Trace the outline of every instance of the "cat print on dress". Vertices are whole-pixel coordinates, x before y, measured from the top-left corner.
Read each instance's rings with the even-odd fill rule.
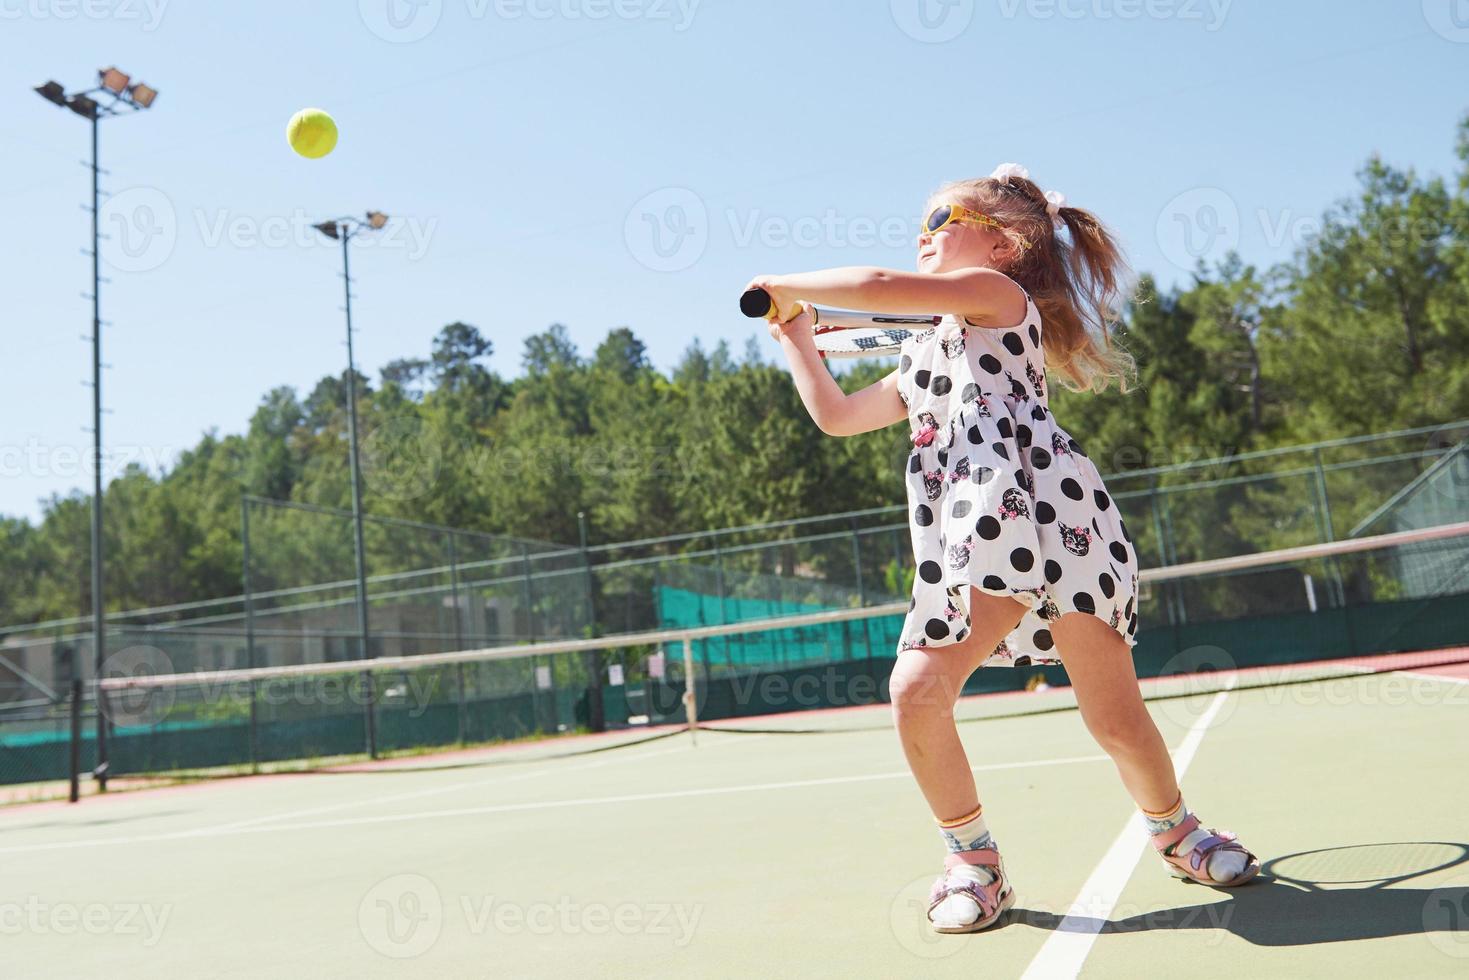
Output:
[[[1030,515],[1025,495],[1020,489],[1010,488],[1003,493],[1000,508],[1000,520],[1029,519]]]
[[[906,343],[898,379],[914,441],[906,482],[915,562],[924,574],[916,576],[899,649],[935,650],[970,638],[967,588],[1019,598],[1029,609],[1018,625],[983,658],[985,667],[1060,664],[1051,628],[1070,609],[1092,614],[1132,644],[1139,629],[1137,557],[1118,512],[1083,450],[1045,405],[1050,388],[1041,340],[1041,316],[1030,299],[1023,327],[1007,331],[965,330],[958,317],[948,316],[945,329],[923,332]]]
[[[960,619],[963,614],[957,605],[950,599],[946,604],[945,616],[947,620],[951,622]]]
[[[1009,371],[1005,371],[1006,377],[1011,386],[1011,395],[1018,400],[1023,400],[1029,397],[1025,388]]]
[[[1038,374],[1033,364],[1028,360],[1026,362],[1026,375],[1034,390],[1036,399],[1043,399],[1045,394],[1042,380]]]
[[[962,569],[968,564],[973,548],[973,535],[967,535],[964,540],[953,545],[948,548],[948,555],[949,567],[956,571]]]
[[[941,495],[944,483],[944,472],[940,469],[931,471],[922,471],[922,477],[928,501],[935,501]]]
[[[1058,521],[1058,526],[1063,545],[1070,553],[1079,557],[1084,557],[1089,553],[1092,534],[1091,529],[1084,526],[1071,527]]]

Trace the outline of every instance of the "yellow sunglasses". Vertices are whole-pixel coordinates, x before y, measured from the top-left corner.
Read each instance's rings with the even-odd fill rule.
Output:
[[[959,221],[967,220],[999,229],[1004,227],[1001,223],[991,217],[956,204],[943,204],[934,208],[926,218],[924,225],[929,234],[934,234],[949,224]]]

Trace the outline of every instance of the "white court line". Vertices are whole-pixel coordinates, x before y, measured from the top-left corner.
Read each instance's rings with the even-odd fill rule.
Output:
[[[441,818],[536,810],[545,810],[601,804],[646,801],[833,785],[899,778],[913,778],[910,770],[896,772],[708,788],[549,801],[531,802],[348,818],[279,825],[209,829],[1,847],[0,854],[74,849],[300,830],[308,830],[427,820]],[[971,771],[979,772],[1103,761],[1111,761],[1107,755],[1093,755],[971,766]]]
[[[1064,917],[1030,963],[1021,980],[1056,980],[1078,976],[1102,926],[1109,918],[1143,851],[1149,844],[1145,826],[1134,816],[1129,819],[1100,862],[1086,881]],[[1175,771],[1180,781],[1189,766],[1206,731],[1233,688],[1235,680],[1231,678],[1226,689],[1216,694],[1206,710],[1191,726],[1179,748],[1173,754]]]
[[[1469,678],[1463,678],[1447,676],[1427,674],[1417,672],[1404,670],[1391,672],[1400,675],[1445,683],[1459,684],[1461,685],[1469,683]]]
[[[489,785],[499,785],[555,773],[572,772],[590,768],[600,768],[621,761],[638,760],[691,751],[691,746],[683,746],[638,754],[622,753],[584,762],[579,765],[564,767],[549,766],[544,768],[497,778],[483,778],[388,796],[366,797],[341,803],[273,814],[209,828],[212,832],[224,832],[276,821],[316,815],[364,806],[415,799]],[[735,740],[715,742],[710,745],[735,744]],[[756,735],[743,741],[753,741],[769,735]],[[414,772],[411,767],[396,772]],[[432,772],[432,768],[417,771]]]

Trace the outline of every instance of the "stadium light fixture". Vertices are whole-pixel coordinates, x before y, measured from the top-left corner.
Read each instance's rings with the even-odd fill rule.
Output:
[[[100,251],[99,120],[150,108],[158,92],[142,83],[130,86],[131,77],[115,67],[99,69],[97,87],[68,95],[61,84],[52,80],[33,88],[43,99],[91,121],[92,223],[92,292],[93,310],[91,339],[93,358],[93,488],[91,512],[91,585],[92,622],[95,671],[94,684],[104,676],[107,643],[104,612],[103,529],[102,380],[100,294]],[[92,771],[100,791],[106,792],[109,766],[107,709],[103,689],[96,687],[96,768]],[[70,799],[74,802],[79,798],[78,754],[73,744]],[[74,709],[79,704],[81,671],[72,663]]]
[[[121,95],[128,87],[131,80],[129,76],[114,67],[99,70],[100,83],[103,88],[115,95]]]
[[[63,86],[54,81],[49,81],[42,85],[34,87],[34,90],[44,98],[58,106],[63,107],[67,104]]]
[[[349,216],[319,223],[313,227],[328,238],[341,241],[342,249],[347,348],[348,358],[347,391],[348,426],[357,600],[356,605],[357,623],[362,659],[371,659],[365,559],[358,423],[352,317],[352,284],[349,245],[351,239],[362,232],[378,230],[386,224],[387,216],[379,211],[367,211],[366,222]],[[376,758],[376,726],[372,692],[374,682],[370,672],[364,672],[363,681],[367,694],[364,707],[369,757]]]

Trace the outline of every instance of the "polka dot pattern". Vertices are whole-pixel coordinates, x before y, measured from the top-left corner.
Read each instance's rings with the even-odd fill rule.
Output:
[[[1027,320],[1015,327],[995,329],[966,326],[949,317],[934,331],[920,331],[905,343],[899,359],[899,392],[915,434],[926,421],[939,426],[931,442],[914,448],[904,469],[916,572],[898,650],[962,643],[972,628],[970,609],[975,591],[1016,598],[1027,608],[1018,625],[983,661],[984,667],[1060,663],[1051,624],[1070,613],[1100,617],[1131,646],[1138,628],[1136,557],[1128,531],[1094,464],[1048,409],[1041,316],[1027,295]]]

